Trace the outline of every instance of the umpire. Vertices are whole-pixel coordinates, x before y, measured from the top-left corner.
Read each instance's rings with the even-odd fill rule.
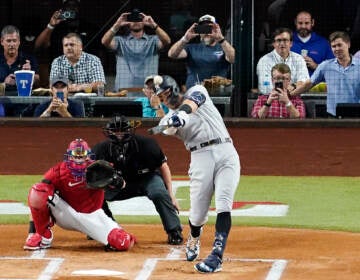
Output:
[[[172,245],[178,245],[183,243],[182,227],[177,213],[179,209],[176,199],[172,191],[171,174],[166,157],[158,144],[154,139],[135,134],[135,122],[127,120],[124,116],[115,115],[106,125],[103,129],[104,134],[108,139],[95,145],[93,149],[97,159],[109,161],[113,164],[115,169],[121,172],[126,184],[124,185],[106,189],[103,208],[106,213],[114,219],[106,201],[112,201],[123,200],[139,196],[147,196],[154,204],[156,209],[159,214],[168,237],[168,243]]]

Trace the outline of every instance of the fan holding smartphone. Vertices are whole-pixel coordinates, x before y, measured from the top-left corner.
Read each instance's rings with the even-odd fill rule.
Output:
[[[230,64],[234,63],[235,59],[235,50],[223,35],[221,29],[214,16],[207,14],[199,18],[198,22],[193,24],[186,32],[182,38],[169,49],[168,56],[175,59],[185,59],[187,63],[187,71],[186,88],[188,89],[193,86],[204,82],[204,79],[210,79],[214,76],[228,78],[229,68]],[[200,38],[200,43],[190,42],[193,38]]]
[[[50,81],[52,97],[49,101],[46,101],[39,104],[35,109],[34,116],[37,117],[85,117],[84,106],[81,101],[75,101],[68,98],[68,86],[69,82],[67,77],[63,76],[58,76],[54,78]]]
[[[290,95],[287,89],[291,82],[291,73],[290,69],[288,65],[283,63],[279,63],[272,67],[271,73],[273,88],[269,94],[265,94],[259,95],[252,109],[251,116],[254,118],[305,118],[305,107],[304,103],[299,95],[293,96]]]

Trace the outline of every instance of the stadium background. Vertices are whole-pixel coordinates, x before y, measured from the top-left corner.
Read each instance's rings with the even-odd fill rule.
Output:
[[[319,1],[301,0],[276,1],[272,0],[228,0],[224,1],[188,0],[158,0],[154,1],[138,0],[105,1],[95,0],[80,0],[80,18],[94,25],[98,32],[98,36],[90,39],[98,42],[120,13],[136,7],[149,14],[168,32],[174,42],[182,36],[184,32],[179,26],[178,19],[171,25],[171,19],[180,12],[189,12],[186,18],[190,21],[182,28],[186,28],[191,21],[206,13],[214,15],[222,28],[223,32],[232,43],[237,51],[236,62],[232,67],[230,75],[235,86],[232,99],[234,116],[247,116],[247,93],[257,84],[255,70],[256,63],[260,56],[271,50],[270,34],[276,27],[283,26],[294,28],[293,20],[297,12],[302,9],[309,10],[315,18],[315,31],[326,37],[334,30],[345,30],[349,32],[352,38],[352,44],[351,51],[354,52],[360,49],[360,2],[356,0],[323,0]],[[13,24],[20,28],[22,35],[22,46],[31,49],[32,42],[25,39],[37,36],[47,24],[53,12],[62,6],[62,0],[9,0],[0,2],[0,25]],[[162,50],[160,57],[159,73],[173,76],[179,83],[183,83],[186,75],[184,62],[171,60],[167,56],[167,50]],[[100,46],[95,53],[101,58],[107,78],[111,79],[115,73],[114,56]],[[268,11],[269,5],[278,2],[286,3],[272,13]],[[40,60],[43,68],[47,69],[49,62],[43,56]],[[43,77],[42,81],[46,85],[47,80]]]

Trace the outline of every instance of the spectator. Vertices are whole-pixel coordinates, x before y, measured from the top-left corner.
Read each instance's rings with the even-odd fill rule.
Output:
[[[68,33],[63,39],[63,52],[64,54],[54,59],[51,65],[50,80],[52,80],[58,76],[66,76],[70,82],[68,88],[69,93],[84,92],[97,92],[97,86],[105,84],[105,77],[103,67],[100,60],[97,56],[84,52],[82,48],[82,41],[78,34],[74,33]]]
[[[209,15],[205,15],[199,18],[198,23],[194,23],[186,32],[183,37],[170,48],[168,52],[168,57],[176,59],[186,59],[187,65],[187,71],[186,88],[189,88],[213,76],[227,77],[230,64],[235,62],[235,50],[222,34],[221,29],[214,16]],[[187,44],[195,37],[200,36],[200,43],[195,43]],[[204,30],[200,32],[199,28],[208,28],[208,31]]]
[[[80,37],[84,45],[84,50],[89,53],[99,56],[103,53],[99,39],[95,40],[95,37],[98,31],[98,27],[88,21],[83,17],[81,18],[80,0],[63,0],[61,9],[56,10],[52,15],[44,30],[36,37],[34,44],[34,49],[40,61],[41,81],[41,85],[45,87],[49,85],[49,79],[50,67],[52,60],[62,54],[62,40],[64,36],[70,33],[77,33]],[[58,2],[56,1],[48,1],[51,2]]]
[[[115,91],[122,89],[138,87],[142,88],[144,80],[147,76],[158,73],[159,57],[158,51],[171,43],[170,37],[154,20],[150,15],[146,15],[135,8],[131,13],[122,13],[114,24],[104,35],[101,41],[104,46],[114,51],[116,56],[116,68]],[[120,28],[128,28],[128,32],[124,35],[116,36]],[[145,32],[144,27],[148,27],[155,31],[156,35],[149,35]]]
[[[51,229],[55,223],[64,229],[77,231],[86,234],[92,238],[112,249],[121,251],[128,250],[132,247],[135,241],[135,237],[125,231],[115,222],[106,215],[101,208],[104,198],[104,189],[92,189],[88,188],[85,180],[85,173],[87,166],[93,162],[91,150],[86,141],[80,139],[76,139],[70,143],[65,155],[64,161],[57,164],[48,170],[45,174],[42,180],[31,187],[28,197],[28,204],[30,208],[33,221],[30,222],[31,229],[24,246],[24,250],[37,250],[50,248],[53,240],[53,233]]]
[[[144,86],[143,91],[145,97],[138,98],[134,101],[140,101],[142,104],[143,117],[147,118],[152,117],[162,117],[168,112],[168,108],[164,105],[161,103],[159,97],[155,94],[154,81],[153,83],[154,75],[151,75],[146,78],[144,82]]]
[[[335,57],[336,58],[322,62],[317,68],[310,79],[305,82],[305,83],[294,90],[290,95],[296,95],[304,92],[308,90],[313,86],[321,82],[326,82],[327,86],[327,113],[332,117],[336,116],[336,107],[338,103],[360,103],[360,59],[351,56],[349,52],[350,46],[350,36],[345,32],[341,31],[337,31],[330,34],[329,39],[332,50]]]
[[[5,95],[17,95],[17,90],[16,85],[15,76],[14,72],[18,70],[31,70],[35,71],[34,82],[34,88],[39,84],[38,64],[36,59],[34,56],[27,54],[23,52],[19,49],[21,44],[20,37],[20,32],[18,28],[12,25],[7,25],[2,29],[1,34],[1,44],[3,48],[3,52],[0,56],[0,82],[5,84]]]
[[[85,45],[89,43],[93,39],[94,33],[98,29],[83,19],[80,19],[80,0],[63,0],[63,7],[53,13],[46,27],[36,38],[34,47],[37,52],[43,49],[49,49],[50,51],[51,59],[53,59],[62,53],[61,44],[63,37],[69,33],[77,33]],[[89,45],[94,53],[99,45],[99,42],[96,47],[94,43]]]
[[[35,108],[34,117],[62,117],[66,118],[77,117],[85,117],[84,107],[83,103],[79,101],[75,101],[68,98],[68,79],[65,77],[59,76],[53,78],[51,82],[52,99],[48,101],[41,103]]]
[[[295,21],[296,31],[295,33],[294,31],[293,44],[290,50],[302,55],[304,57],[310,76],[321,62],[328,59],[334,58],[329,42],[323,37],[319,35],[312,30],[315,24],[315,21],[310,13],[306,11],[302,11],[297,14]]]
[[[355,59],[356,58],[360,58],[360,50],[358,51],[354,54]]]
[[[223,256],[231,227],[231,211],[233,204],[234,196],[240,180],[240,164],[239,157],[222,118],[212,101],[205,87],[201,85],[196,85],[192,87],[184,94],[175,91],[176,83],[167,77],[154,77],[156,92],[160,98],[171,111],[165,117],[161,119],[160,124],[171,126],[162,133],[176,136],[182,140],[186,148],[191,154],[191,161],[189,170],[190,182],[190,204],[189,223],[190,229],[185,250],[187,261],[193,261],[198,258],[200,250],[200,239],[204,224],[207,222],[209,207],[213,197],[215,202],[216,210],[215,235],[211,253],[194,266],[196,270],[202,273],[214,273],[222,270]]]
[[[129,121],[123,116],[115,115],[106,125],[103,130],[104,133],[108,139],[106,141],[96,144],[93,149],[97,159],[102,159],[111,162],[116,170],[120,170],[126,183],[124,188],[107,189],[105,193],[105,200],[103,208],[107,214],[112,217],[111,209],[108,209],[106,201],[112,201],[128,199],[133,197],[142,196],[147,196],[154,203],[155,207],[159,214],[168,237],[168,243],[174,245],[182,244],[183,240],[181,223],[177,213],[179,209],[177,201],[172,190],[171,174],[166,157],[157,143],[154,139],[135,134],[134,132],[136,127],[134,121]]]
[[[274,50],[260,58],[257,65],[258,87],[259,91],[264,94],[269,93],[266,84],[271,82],[266,78],[271,76],[271,69],[274,65],[279,63],[283,63],[287,64],[290,68],[292,77],[293,84],[290,85],[288,89],[293,90],[299,84],[309,79],[309,75],[304,58],[300,55],[294,52],[290,51],[292,44],[292,31],[287,28],[277,28],[273,34],[273,44]]]
[[[271,72],[273,89],[269,94],[259,95],[258,98],[254,104],[251,115],[254,118],[305,118],[305,105],[300,96],[289,96],[287,88],[291,82],[291,72],[289,66],[283,63],[279,63],[272,67]]]

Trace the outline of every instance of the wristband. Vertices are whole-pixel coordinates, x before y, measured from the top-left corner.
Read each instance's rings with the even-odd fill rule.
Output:
[[[47,28],[51,30],[53,30],[55,27],[49,23],[48,22]]]
[[[221,39],[219,42],[218,40],[218,44],[222,44],[225,40],[225,38]]]
[[[155,32],[159,26],[157,23],[156,25],[153,29]]]
[[[291,107],[292,104],[290,100],[285,106],[288,108]]]
[[[271,104],[269,104],[266,102],[265,101],[264,106],[269,107],[271,107]]]
[[[114,35],[119,31],[117,30],[113,27],[111,27],[110,30]]]
[[[184,35],[180,40],[181,41],[186,44],[187,43],[189,42],[189,39],[188,41]]]

